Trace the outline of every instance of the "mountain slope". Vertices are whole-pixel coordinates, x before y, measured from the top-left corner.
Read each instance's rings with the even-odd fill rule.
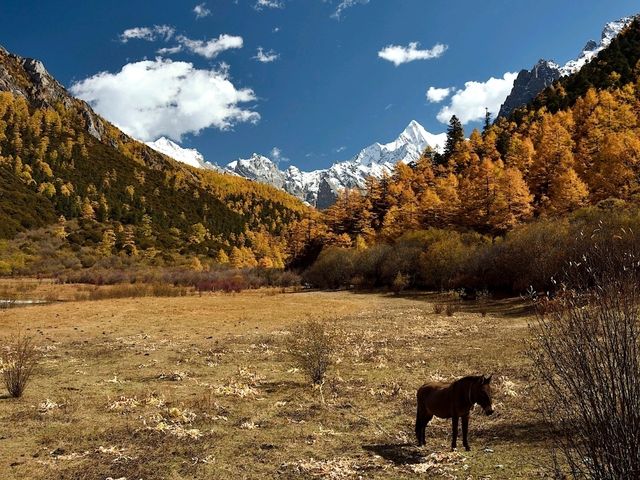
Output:
[[[589,40],[577,58],[568,62],[564,66],[560,66],[554,62],[542,59],[530,70],[523,69],[519,73],[511,92],[501,107],[498,117],[507,117],[514,111],[530,102],[539,94],[559,79],[573,75],[579,72],[591,62],[615,40],[623,30],[631,24],[636,17],[631,16],[607,23],[604,28],[599,43]]]
[[[233,247],[254,248],[256,243],[281,244],[279,237],[285,228],[304,214],[306,207],[296,199],[274,188],[261,186],[240,178],[190,168],[134,140],[94,113],[89,105],[72,97],[46,70],[39,61],[23,58],[0,49],[0,167],[3,171],[0,186],[0,236],[10,238],[17,232],[50,224],[63,215],[69,229],[71,220],[78,220],[80,228],[66,239],[70,247],[86,248],[98,245],[109,230],[115,237],[112,254],[129,244],[128,252],[152,248],[168,251],[217,255],[220,249],[230,252]],[[263,254],[282,258],[283,253],[263,247]]]

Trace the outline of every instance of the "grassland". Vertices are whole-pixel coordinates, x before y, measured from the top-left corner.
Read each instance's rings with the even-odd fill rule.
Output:
[[[528,316],[522,303],[513,299],[491,303],[484,317],[476,304],[467,303],[452,317],[433,312],[434,295],[359,294],[346,292],[300,292],[253,291],[241,294],[75,301],[78,287],[44,283],[22,287],[22,294],[69,300],[48,305],[0,311],[0,332],[5,335],[20,330],[35,337],[43,356],[37,373],[22,399],[0,398],[0,476],[4,479],[108,479],[274,478],[387,479],[422,478],[540,478],[548,461],[549,441],[535,411],[528,360],[524,354]],[[483,373],[495,374],[494,403],[499,415],[485,418],[478,409],[472,414],[470,432],[471,452],[449,452],[449,422],[435,419],[427,430],[427,447],[416,448],[413,433],[415,391],[424,381]],[[326,321],[337,340],[336,365],[330,370],[321,395],[292,364],[284,349],[289,329],[310,317]]]

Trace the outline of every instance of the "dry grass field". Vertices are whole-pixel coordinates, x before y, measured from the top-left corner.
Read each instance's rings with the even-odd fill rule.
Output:
[[[78,287],[44,283],[22,288],[24,297],[57,298],[69,301],[0,311],[0,332],[5,335],[19,330],[35,337],[42,355],[37,372],[22,399],[0,397],[0,477],[4,479],[264,479],[268,478],[389,479],[419,478],[504,479],[545,477],[549,441],[534,409],[529,364],[524,352],[528,317],[523,304],[516,300],[494,301],[482,317],[476,304],[466,302],[453,317],[434,313],[435,296],[312,292],[290,293],[256,291],[233,295],[212,294],[201,296],[74,301]],[[471,452],[449,452],[450,422],[435,419],[427,429],[427,447],[416,448],[413,431],[415,390],[426,381],[482,373],[494,373],[494,404],[499,414],[485,418],[477,408],[472,414],[470,425]],[[294,366],[284,348],[289,329],[309,318],[324,320],[337,339],[336,364],[330,369],[321,395]],[[3,282],[0,291],[9,292],[10,286]]]

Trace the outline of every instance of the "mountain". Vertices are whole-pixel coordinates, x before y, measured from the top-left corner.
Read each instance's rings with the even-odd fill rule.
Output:
[[[40,61],[15,55],[0,47],[0,239],[10,239],[38,228],[61,228],[65,235],[56,238],[57,246],[46,245],[48,253],[66,251],[71,264],[95,261],[96,251],[129,254],[144,251],[147,259],[162,254],[156,261],[171,263],[184,255],[218,256],[222,250],[231,256],[234,249],[241,248],[247,265],[265,259],[265,264],[282,265],[286,247],[283,236],[289,225],[307,215],[308,208],[297,199],[275,188],[251,182],[237,176],[217,172],[194,150],[182,149],[166,138],[154,143],[152,148],[131,138],[94,112],[90,105],[73,97],[47,71]],[[30,258],[35,256],[27,243],[27,247]],[[181,162],[204,168],[192,168]]]
[[[528,103],[532,100],[543,90],[561,77],[560,67],[556,64],[542,59],[530,70],[524,69],[520,71],[514,83],[512,90],[501,107],[499,112],[498,117],[507,117],[516,109]]]
[[[437,150],[442,150],[446,137],[444,133],[436,135],[429,133],[416,121],[412,121],[395,140],[387,144],[375,143],[365,148],[350,160],[336,163],[327,169],[305,172],[293,165],[282,171],[275,163],[265,156],[255,154],[250,158],[233,161],[226,166],[226,170],[246,178],[276,186],[321,209],[326,208],[334,203],[340,190],[346,188],[364,188],[367,177],[381,178],[385,174],[390,173],[398,162],[409,163],[417,160],[428,146]]]
[[[511,92],[501,107],[498,117],[507,117],[515,110],[529,103],[540,93],[559,79],[578,73],[582,68],[594,59],[611,44],[614,39],[628,26],[634,21],[635,15],[605,24],[599,44],[592,40],[588,41],[579,56],[575,59],[567,62],[564,66],[560,66],[554,62],[542,59],[530,70],[523,69],[519,73]]]
[[[155,141],[146,143],[150,148],[184,164],[197,168],[217,170],[219,169],[216,165],[206,162],[202,154],[195,149],[184,148],[164,136]]]

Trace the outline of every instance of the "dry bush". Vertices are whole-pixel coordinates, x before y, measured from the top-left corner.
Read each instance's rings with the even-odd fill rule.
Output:
[[[486,317],[489,311],[489,304],[491,296],[488,290],[484,289],[476,293],[476,299],[478,307],[478,310],[482,317]]]
[[[334,343],[324,324],[315,320],[310,320],[293,330],[288,340],[287,347],[287,351],[293,358],[296,366],[306,373],[313,384],[318,385],[323,384],[326,372],[332,363],[332,359],[334,350]]]
[[[443,313],[445,309],[445,305],[441,303],[437,303],[433,305],[433,310],[434,314],[438,314],[439,315]]]
[[[120,285],[108,286],[91,289],[86,293],[79,293],[76,297],[77,300],[90,300],[94,301],[101,300],[125,298],[156,297],[180,297],[188,295],[188,289],[181,287],[175,287],[171,285],[163,284],[122,284]]]
[[[303,275],[303,280],[315,287],[329,289],[337,289],[351,284],[351,280],[354,275],[354,265],[358,254],[356,250],[334,247],[330,247],[323,250],[316,261]]]
[[[452,317],[459,309],[457,305],[453,303],[447,303],[445,307],[445,312],[448,317]]]
[[[392,283],[391,287],[393,292],[397,295],[401,293],[409,286],[410,282],[409,276],[402,273],[403,272],[398,272],[395,277]]]
[[[37,364],[38,357],[38,353],[31,337],[20,334],[12,337],[4,344],[0,356],[0,371],[2,375],[4,383],[10,395],[15,398],[21,397],[26,387]]]
[[[539,299],[537,320],[533,326],[534,340],[531,352],[541,385],[540,396],[544,406],[541,410],[554,434],[557,458],[557,474],[562,475],[563,464],[574,477],[600,479],[638,478],[640,474],[640,450],[637,445],[640,421],[640,263],[635,248],[622,250],[615,248],[616,239],[593,247],[580,264],[573,264],[568,268],[567,281],[574,289],[561,287],[554,299]]]

